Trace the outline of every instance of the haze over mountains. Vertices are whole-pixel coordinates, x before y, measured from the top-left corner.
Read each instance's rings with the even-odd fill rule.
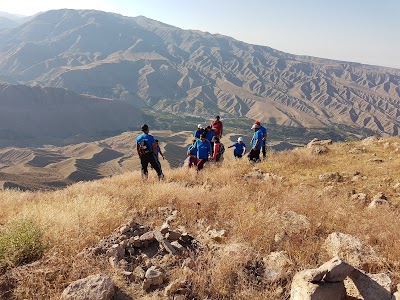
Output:
[[[145,107],[162,112],[193,115],[208,116],[218,113],[235,116],[244,116],[270,123],[293,126],[320,127],[342,124],[368,128],[381,133],[397,135],[400,122],[400,70],[288,54],[266,47],[247,44],[222,35],[215,35],[193,30],[184,30],[143,17],[134,18],[92,10],[57,10],[43,13],[16,28],[0,30],[0,80],[65,88],[78,93],[84,93],[106,98],[117,98],[139,107]]]

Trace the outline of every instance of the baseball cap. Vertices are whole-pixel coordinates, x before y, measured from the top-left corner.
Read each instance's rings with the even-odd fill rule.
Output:
[[[252,129],[256,129],[254,128],[259,129],[260,127],[260,126],[256,124],[253,124],[251,128]]]
[[[240,137],[238,138],[238,142],[243,141],[243,139],[244,138]]]
[[[199,129],[204,127],[200,124],[198,124],[197,128],[199,128]]]
[[[260,126],[261,125],[259,121],[255,121],[254,124],[256,124]]]

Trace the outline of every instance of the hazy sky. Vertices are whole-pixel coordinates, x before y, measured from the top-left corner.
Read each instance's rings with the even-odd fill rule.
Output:
[[[234,1],[222,0],[79,0],[0,0],[0,11],[30,15],[41,11],[64,8],[85,9],[95,9],[114,12],[129,16],[141,15],[186,29],[194,29],[227,35],[249,43],[264,45],[289,53],[314,56],[380,65],[400,68],[400,0],[238,0]]]

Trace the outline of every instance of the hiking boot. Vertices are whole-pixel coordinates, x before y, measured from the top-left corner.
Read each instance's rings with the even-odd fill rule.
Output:
[[[162,181],[164,178],[164,174],[162,174],[158,176],[159,181]]]

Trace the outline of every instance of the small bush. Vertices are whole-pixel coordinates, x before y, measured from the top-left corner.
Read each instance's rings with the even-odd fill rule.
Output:
[[[0,267],[2,268],[21,265],[34,261],[42,257],[44,250],[44,244],[42,239],[43,235],[41,229],[31,221],[21,221],[11,225],[0,232]]]

